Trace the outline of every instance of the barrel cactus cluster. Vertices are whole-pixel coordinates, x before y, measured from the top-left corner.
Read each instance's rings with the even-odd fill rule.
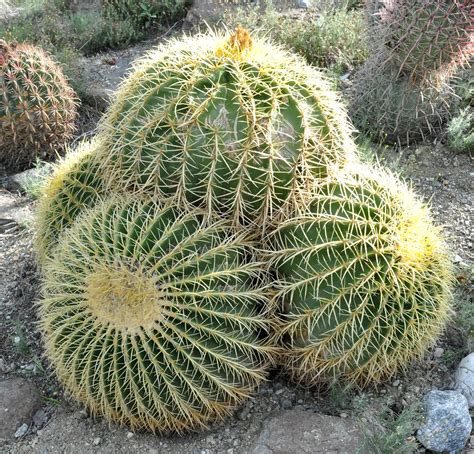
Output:
[[[356,75],[352,89],[350,110],[355,126],[363,132],[383,141],[402,144],[437,136],[450,116],[450,106],[456,98],[450,84],[450,77],[460,68],[467,64],[474,50],[474,39],[472,2],[465,0],[383,0],[378,2],[367,1],[366,5],[369,21],[372,55]]]
[[[300,59],[239,28],[232,35],[211,34],[171,41],[144,56],[120,87],[92,142],[85,143],[58,165],[45,188],[38,212],[38,253],[43,276],[43,299],[38,303],[47,354],[66,390],[95,413],[137,429],[167,432],[202,428],[230,413],[256,390],[273,364],[277,363],[294,379],[312,385],[342,380],[363,385],[386,378],[421,354],[435,341],[449,315],[451,268],[440,232],[432,223],[428,210],[398,178],[378,168],[359,165],[348,116],[323,76]]]
[[[60,148],[72,137],[75,128],[76,108],[76,95],[70,87],[60,69],[43,50],[27,44],[10,44],[0,39],[0,164],[8,171],[24,170],[38,159],[47,159],[55,155]]]

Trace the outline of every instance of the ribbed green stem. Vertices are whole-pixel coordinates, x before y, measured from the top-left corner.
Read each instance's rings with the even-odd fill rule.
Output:
[[[285,349],[283,356],[284,363],[295,379],[313,384],[337,380],[355,381],[364,384],[384,378],[407,366],[412,359],[421,355],[440,333],[449,315],[450,289],[453,280],[450,263],[438,231],[431,223],[427,210],[406,187],[389,174],[378,169],[360,167],[348,173],[339,175],[319,187],[311,204],[306,211],[283,223],[269,240],[271,267],[277,274],[278,300],[281,313],[280,340]]]
[[[45,264],[44,297],[40,304],[41,321],[49,357],[59,377],[71,394],[88,405],[92,411],[132,427],[161,431],[195,429],[221,418],[246,398],[263,379],[273,349],[266,338],[270,325],[268,293],[261,264],[255,260],[251,245],[242,234],[235,234],[228,221],[207,220],[203,211],[184,212],[173,207],[139,199],[135,196],[122,196],[122,200],[113,198],[82,214],[68,231],[64,232],[51,260]]]
[[[108,148],[106,157],[110,180],[119,185],[156,193],[161,198],[176,195],[182,204],[197,206],[232,217],[236,224],[254,222],[262,227],[302,200],[316,178],[326,175],[329,166],[342,166],[353,156],[354,148],[344,111],[323,76],[294,57],[263,42],[256,41],[246,55],[227,50],[225,41],[219,36],[203,36],[170,43],[147,55],[137,66],[135,71],[121,88],[102,125]]]

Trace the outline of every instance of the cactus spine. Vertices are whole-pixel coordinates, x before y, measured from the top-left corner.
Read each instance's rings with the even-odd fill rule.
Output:
[[[239,29],[230,38],[206,35],[174,41],[150,53],[136,67],[135,71],[122,86],[102,125],[102,132],[106,138],[109,179],[120,186],[154,192],[160,199],[176,194],[181,206],[197,206],[232,217],[235,224],[254,223],[262,227],[302,199],[315,178],[326,174],[328,166],[342,166],[352,156],[354,148],[350,135],[350,129],[344,111],[322,75],[295,57],[262,41],[252,39],[245,30]]]
[[[202,211],[183,212],[169,205],[163,205],[129,196],[120,200],[113,198],[82,214],[71,229],[64,233],[52,259],[45,265],[44,298],[40,305],[41,319],[48,356],[69,393],[86,404],[93,412],[136,429],[144,428],[155,431],[183,430],[199,428],[226,415],[248,396],[263,379],[272,349],[264,337],[269,324],[265,315],[268,304],[260,263],[253,259],[252,246],[243,235],[234,233],[226,221],[206,220]]]
[[[75,94],[68,84],[60,69],[42,50],[26,44],[10,45],[0,39],[0,163],[9,171],[21,170],[30,165],[38,158],[45,159],[54,155],[57,148],[63,145],[72,137],[76,115],[76,103]]]
[[[270,239],[272,269],[277,272],[279,292],[277,297],[281,314],[280,338],[285,350],[283,360],[294,379],[312,384],[342,380],[358,382],[363,385],[389,376],[425,351],[439,335],[449,315],[450,286],[453,280],[450,264],[438,230],[431,222],[427,208],[402,184],[391,175],[380,170],[361,167],[351,173],[333,177],[319,188],[309,209],[282,223]]]

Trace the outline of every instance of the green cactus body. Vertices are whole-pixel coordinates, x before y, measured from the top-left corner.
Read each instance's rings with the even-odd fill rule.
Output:
[[[67,154],[65,158],[57,164],[51,176],[46,182],[37,208],[36,225],[36,251],[39,260],[42,264],[51,253],[58,240],[61,233],[72,224],[80,212],[95,205],[99,197],[105,195],[107,191],[105,183],[101,176],[100,165],[96,158],[98,151],[102,146],[101,138],[81,143],[75,151]]]
[[[277,298],[281,312],[280,338],[284,347],[283,362],[294,379],[312,384],[343,380],[363,385],[389,376],[423,353],[437,338],[449,316],[450,287],[453,279],[450,265],[438,229],[432,224],[426,207],[416,199],[409,189],[387,173],[377,169],[359,167],[351,173],[333,177],[320,187],[308,210],[284,222],[268,241],[272,251],[271,267],[277,273],[279,290]]]
[[[47,355],[68,392],[89,407],[93,413],[102,414],[109,419],[132,427],[160,431],[196,429],[225,416],[250,395],[264,378],[273,347],[269,346],[265,333],[269,327],[267,311],[269,307],[262,267],[253,257],[252,246],[242,234],[236,234],[227,221],[209,219],[201,210],[183,212],[170,205],[164,205],[130,196],[109,199],[81,215],[70,229],[63,234],[51,260],[46,264],[43,290],[44,298],[39,304]]]
[[[58,66],[40,49],[24,44],[13,46],[0,39],[0,163],[9,171],[21,170],[30,165],[38,158],[44,159],[53,157],[58,148],[71,138],[75,128],[74,123],[76,116],[76,102],[75,95]]]
[[[395,67],[385,63],[385,56],[381,54],[369,59],[355,75],[352,88],[349,112],[355,126],[361,131],[375,139],[391,143],[407,144],[432,137],[436,137],[443,129],[443,125],[450,116],[450,106],[455,98],[451,87],[441,79],[433,78],[432,83],[420,85],[411,83],[410,76],[399,74]]]
[[[452,73],[458,66],[466,63],[474,50],[474,30],[473,26],[474,18],[472,0],[385,0],[384,7],[380,12],[380,36],[386,49],[390,50],[390,59],[398,68],[400,73],[410,74],[412,79],[424,80],[434,72]]]
[[[354,146],[350,137],[351,130],[344,111],[322,75],[295,57],[261,41],[252,41],[245,29],[240,29],[228,39],[218,36],[199,36],[172,42],[152,52],[137,65],[134,73],[124,82],[102,125],[108,146],[107,155],[103,158],[108,161],[110,180],[121,186],[131,186],[157,193],[160,198],[177,195],[181,204],[197,206],[232,217],[237,225],[252,222],[262,226],[304,196],[314,178],[327,174],[327,166],[342,166],[353,154]]]

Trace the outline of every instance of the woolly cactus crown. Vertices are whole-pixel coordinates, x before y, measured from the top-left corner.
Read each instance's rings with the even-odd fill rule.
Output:
[[[342,166],[354,155],[354,146],[350,136],[351,129],[342,106],[322,75],[294,56],[264,41],[251,38],[246,30],[238,29],[231,37],[217,34],[199,36],[171,42],[154,50],[136,64],[135,70],[123,84],[103,121],[102,128],[108,148],[106,155],[110,180],[121,187],[132,187],[157,193],[160,198],[177,195],[180,204],[197,206],[231,216],[236,224],[253,222],[262,227],[304,197],[316,177],[325,176],[328,166]]]

